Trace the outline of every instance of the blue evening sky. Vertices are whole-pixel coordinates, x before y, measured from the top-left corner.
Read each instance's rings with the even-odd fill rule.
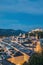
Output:
[[[19,29],[28,31],[29,30],[36,28],[43,28],[43,0],[0,0],[0,28],[9,29]]]

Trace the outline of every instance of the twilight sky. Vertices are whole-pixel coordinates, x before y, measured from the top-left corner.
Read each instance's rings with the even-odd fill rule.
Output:
[[[40,27],[38,28],[43,28],[43,0],[0,0],[0,28],[3,28],[8,29],[6,28],[11,29],[19,29],[26,30],[26,31],[36,28]]]

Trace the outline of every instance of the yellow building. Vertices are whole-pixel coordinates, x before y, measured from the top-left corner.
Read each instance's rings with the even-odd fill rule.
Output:
[[[17,51],[16,55],[11,56],[11,58],[7,59],[8,61],[14,64],[19,65],[23,65],[24,62],[28,62],[28,58],[29,60],[30,56],[24,53],[18,52]]]
[[[37,44],[35,48],[34,47],[34,51],[40,53],[42,49],[40,43],[40,41],[37,41]]]
[[[12,63],[18,65],[22,65],[24,62],[24,56],[21,52],[17,52],[15,55],[8,59],[7,60]]]

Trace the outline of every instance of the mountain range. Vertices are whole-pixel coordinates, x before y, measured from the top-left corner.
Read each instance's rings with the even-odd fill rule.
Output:
[[[22,34],[27,33],[25,31],[19,30],[7,29],[0,29],[0,36],[14,36],[12,35],[17,36],[21,33]]]

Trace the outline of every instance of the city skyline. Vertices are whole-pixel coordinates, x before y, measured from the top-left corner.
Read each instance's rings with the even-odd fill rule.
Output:
[[[1,0],[0,3],[0,28],[9,29],[19,29],[28,31],[29,30],[36,28],[43,28],[43,0]]]

